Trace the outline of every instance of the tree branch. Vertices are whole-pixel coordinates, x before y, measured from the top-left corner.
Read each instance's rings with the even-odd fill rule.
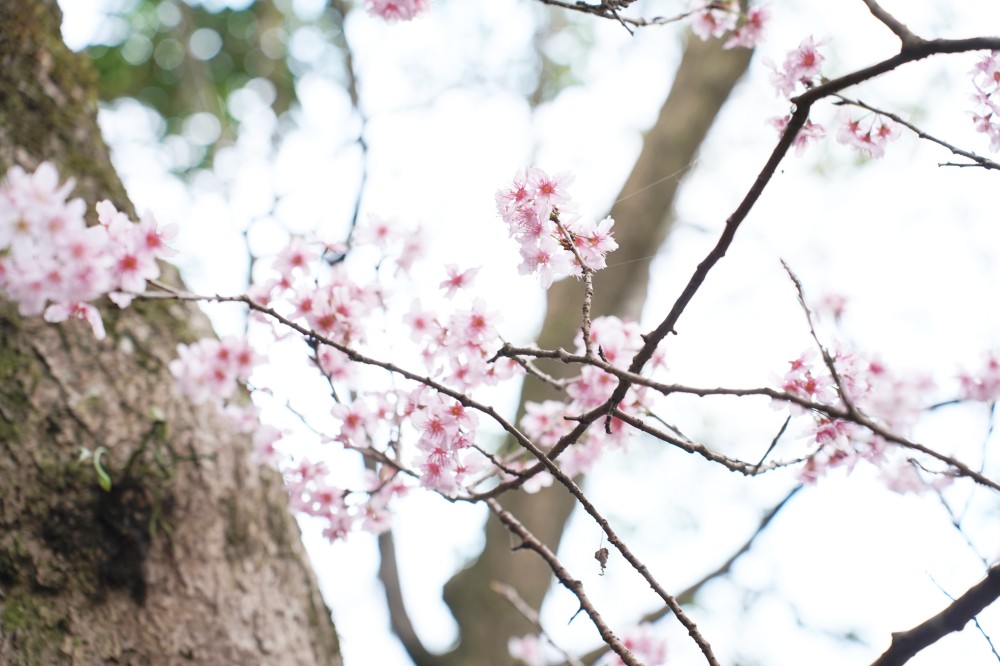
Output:
[[[804,486],[795,487],[779,502],[762,517],[757,527],[747,540],[725,562],[678,594],[676,598],[683,605],[693,603],[695,596],[706,584],[715,579],[729,574],[734,564],[749,551],[756,540],[766,529],[778,514]],[[645,614],[637,624],[654,623],[670,613],[670,609],[665,606],[655,611]],[[580,660],[585,664],[593,664],[608,652],[607,646],[602,646],[582,656]]]
[[[583,590],[582,582],[573,578],[551,550],[541,542],[518,520],[501,506],[497,500],[491,498],[486,500],[487,505],[505,527],[522,541],[516,548],[526,548],[535,552],[545,561],[559,582],[571,592],[579,601],[581,610],[585,612],[594,624],[605,643],[629,666],[643,666],[606,624]]]
[[[950,633],[962,630],[965,625],[1000,596],[1000,565],[996,565],[989,569],[985,579],[973,587],[938,614],[907,631],[893,634],[890,647],[870,666],[900,666],[905,663],[919,652]]]
[[[923,40],[916,35],[911,31],[902,23],[896,19],[879,5],[875,0],[862,0],[869,9],[872,14],[895,34],[899,37],[903,45],[913,44]]]
[[[1000,163],[959,148],[945,141],[930,135],[902,118],[898,115],[869,105],[860,100],[852,99],[837,95],[843,104],[855,106],[889,118],[914,133],[917,137],[942,146],[954,154],[972,160],[975,166],[980,166],[987,169],[995,169],[1000,170]]]

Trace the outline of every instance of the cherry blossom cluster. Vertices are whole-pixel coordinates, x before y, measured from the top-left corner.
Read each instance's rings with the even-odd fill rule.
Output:
[[[320,260],[321,251],[296,238],[272,262],[273,275],[251,291],[254,300],[329,340],[353,349],[364,349],[370,319],[377,311],[384,317],[396,317],[411,331],[411,338],[430,377],[466,394],[480,385],[493,385],[521,371],[510,359],[486,362],[502,344],[495,328],[498,315],[487,310],[482,300],[454,309],[448,317],[425,313],[418,300],[411,301],[408,312],[394,306],[388,277],[361,285],[350,273],[347,261],[331,265]],[[412,470],[423,485],[448,495],[456,494],[487,460],[471,446],[478,421],[461,403],[422,386],[402,387],[354,395],[335,404],[330,413],[341,426],[328,441],[354,450],[385,453],[391,441],[395,447],[404,433],[415,433],[412,458],[398,463],[398,469],[412,461]],[[372,217],[352,235],[354,248],[369,246],[380,254],[379,266],[395,266],[395,274],[407,274],[423,251],[421,234],[402,229],[393,221]],[[344,352],[330,345],[317,345],[313,361],[330,382],[356,391],[356,366]],[[449,298],[469,287],[478,269],[460,270],[452,264],[440,286]],[[339,537],[346,534],[334,511],[327,534]],[[340,506],[331,502],[322,504],[332,510]]]
[[[303,459],[297,463],[286,465],[283,470],[286,487],[289,493],[291,510],[297,513],[321,519],[324,523],[323,536],[332,541],[344,539],[357,529],[376,534],[386,531],[391,525],[390,501],[407,493],[407,486],[397,474],[382,480],[375,472],[367,471],[364,486],[361,490],[346,489],[331,483],[328,467],[322,462]]]
[[[781,391],[816,404],[843,408],[849,405],[886,431],[904,437],[911,436],[921,417],[926,414],[939,390],[934,380],[926,375],[893,370],[880,359],[858,353],[842,346],[831,356],[837,377],[831,374],[826,362],[814,351],[810,350],[790,362],[788,370],[778,383]],[[920,491],[950,483],[951,477],[944,474],[930,476],[901,449],[864,426],[849,420],[836,418],[817,412],[811,414],[811,425],[807,430],[807,437],[815,447],[799,474],[804,480],[814,482],[833,468],[843,467],[849,471],[861,460],[877,466],[887,487],[898,492]],[[988,354],[979,372],[958,374],[959,396],[960,400],[993,403],[1000,398],[1000,361],[996,354]],[[792,403],[781,402],[795,414],[804,414],[807,410]]]
[[[797,48],[788,53],[780,68],[770,60],[764,60],[765,65],[771,70],[771,82],[780,96],[789,99],[800,90],[808,89],[814,85],[820,74],[820,68],[825,58],[818,50],[825,42],[817,42],[810,36],[804,39]],[[824,137],[826,133],[823,126],[809,119],[799,131],[794,140],[794,145],[800,155],[810,143]],[[786,116],[772,119],[770,123],[780,132],[784,132],[791,118],[790,114]]]
[[[667,662],[667,650],[666,643],[662,637],[656,634],[651,624],[644,623],[627,629],[622,632],[621,640],[624,645],[640,662],[649,666],[664,666]],[[508,642],[508,651],[511,657],[525,666],[545,666],[551,662],[550,657],[558,658],[553,649],[547,649],[546,642],[539,635],[527,635],[520,637],[511,637]],[[610,653],[597,662],[598,666],[623,666],[624,662],[615,653]]]
[[[893,433],[908,437],[921,416],[929,406],[928,398],[936,389],[935,383],[927,376],[892,371],[879,359],[866,357],[845,348],[837,351],[833,358],[842,392],[851,405]],[[913,465],[895,456],[897,448],[866,428],[852,422],[815,415],[812,436],[817,448],[807,461],[801,474],[804,479],[814,481],[830,469],[843,466],[850,470],[858,462],[864,460],[878,467],[888,487],[898,491],[917,491],[925,489],[930,485],[920,477]],[[788,392],[821,404],[838,404],[837,396],[841,395],[825,368],[816,368],[808,353],[793,361],[783,388]],[[796,383],[795,374],[807,379]]]
[[[422,234],[390,220],[372,216],[352,233],[350,254],[345,245],[310,242],[295,237],[270,260],[260,259],[257,280],[248,291],[258,310],[252,320],[256,332],[269,334],[275,343],[288,338],[287,328],[273,317],[260,314],[263,308],[317,336],[308,349],[313,365],[330,385],[336,403],[328,410],[336,425],[320,438],[324,444],[360,452],[380,462],[378,483],[369,481],[350,491],[331,482],[323,462],[281,455],[283,433],[271,427],[254,440],[256,458],[282,469],[294,509],[324,522],[323,531],[331,539],[345,538],[353,529],[378,531],[387,527],[390,501],[415,477],[422,486],[453,497],[490,473],[488,459],[476,446],[478,418],[460,401],[418,383],[399,380],[375,390],[361,390],[365,384],[347,350],[365,351],[372,334],[378,335],[372,322],[376,317],[393,331],[409,330],[415,359],[424,365],[427,378],[467,396],[480,386],[492,386],[523,372],[513,359],[489,360],[503,344],[495,328],[499,317],[480,300],[462,299],[479,269],[447,265],[439,288],[454,306],[445,314],[427,312],[417,300],[396,298],[392,280],[406,277],[423,252]],[[196,402],[226,402],[261,360],[242,339],[208,340],[179,348],[179,358],[170,365],[183,391]],[[225,411],[241,425],[252,420],[253,409],[226,405]],[[375,265],[375,279],[358,280],[359,265]],[[275,393],[255,376],[253,390]],[[339,258],[332,263],[323,256]]]
[[[195,404],[214,402],[220,405],[232,398],[236,393],[238,386],[248,380],[253,370],[263,362],[263,357],[254,351],[246,339],[231,337],[222,339],[206,338],[190,345],[182,344],[177,346],[178,357],[169,363],[169,369],[181,391]]]
[[[1000,356],[994,352],[986,355],[980,370],[976,373],[962,372],[957,377],[960,385],[960,394],[963,399],[991,404],[1000,401]]]
[[[374,16],[378,16],[390,23],[398,21],[408,21],[427,10],[430,5],[430,0],[365,0],[365,5],[368,12]]]
[[[626,648],[642,663],[648,666],[664,666],[667,662],[667,648],[665,640],[655,632],[653,626],[647,623],[643,623],[623,631],[621,639]],[[597,664],[600,666],[626,666],[618,655],[610,653]]]
[[[973,69],[973,82],[976,92],[972,97],[978,107],[971,113],[977,130],[989,136],[991,150],[996,151],[1000,149],[1000,102],[1000,52],[994,51],[982,56]]]
[[[780,68],[771,61],[766,61],[765,65],[772,71],[771,82],[779,94],[785,98],[791,98],[798,90],[806,90],[814,86],[820,75],[820,69],[825,59],[818,48],[826,44],[825,39],[817,42],[813,36],[807,36],[798,47],[788,53]]]
[[[754,48],[761,39],[765,24],[769,18],[769,13],[766,8],[760,5],[754,5],[743,14],[738,0],[692,0],[689,11],[693,14],[691,27],[694,34],[703,40],[722,37],[731,32],[730,36],[724,44],[724,48],[729,49],[737,47]]]
[[[72,180],[60,184],[57,169],[45,161],[32,174],[17,166],[10,168],[0,188],[0,295],[18,304],[21,316],[43,316],[49,322],[60,322],[72,318],[87,320],[98,340],[105,336],[103,321],[93,302],[107,295],[120,307],[128,306],[134,295],[144,291],[147,281],[160,276],[157,260],[175,254],[166,244],[175,232],[175,225],[160,230],[149,213],[136,224],[106,200],[97,205],[99,224],[88,227],[84,214],[86,206],[81,199],[66,199],[75,184]]]
[[[547,288],[555,281],[571,275],[581,275],[584,269],[597,270],[606,267],[605,254],[618,248],[610,232],[614,222],[609,216],[598,222],[585,221],[574,215],[574,207],[565,189],[573,179],[567,174],[552,176],[537,168],[530,168],[516,175],[512,186],[497,192],[496,201],[499,214],[508,225],[510,235],[521,244],[520,252],[522,259],[519,269],[521,274],[536,273],[543,288]]]
[[[898,138],[900,134],[899,126],[888,118],[880,114],[868,114],[864,117],[855,117],[844,108],[838,115],[838,126],[837,141],[853,148],[859,152],[872,158],[881,158],[884,154],[887,143]]]
[[[590,365],[584,365],[578,376],[569,380],[565,387],[569,402],[550,400],[541,403],[527,402],[521,424],[523,432],[543,449],[548,450],[572,429],[576,422],[566,419],[590,410],[605,403],[618,385],[618,378],[601,369]],[[631,431],[622,420],[612,418],[608,430],[603,419],[593,424],[574,445],[563,452],[556,461],[567,475],[574,476],[589,471],[605,452],[621,448],[628,440]],[[625,367],[642,345],[641,330],[636,322],[622,320],[616,317],[599,317],[592,322],[590,337],[592,348],[597,349],[608,363]],[[648,405],[647,390],[644,386],[632,386],[618,407],[623,412],[636,415]],[[552,482],[551,475],[542,471],[525,484],[525,490],[532,491]],[[651,369],[656,370],[665,367],[663,355],[658,351],[651,362]],[[576,338],[576,350],[579,355],[586,352],[581,332]]]
[[[897,124],[890,119],[878,113],[868,112],[860,116],[849,111],[845,108],[838,113],[836,121],[838,142],[846,145],[871,158],[881,158],[884,154],[887,143],[898,138],[900,131]],[[816,41],[811,35],[801,42],[798,48],[788,53],[780,68],[771,61],[764,61],[771,70],[771,81],[779,95],[790,100],[795,95],[816,85],[821,79],[820,68],[825,59],[819,49],[826,41]],[[793,141],[797,154],[802,154],[808,145],[826,136],[825,127],[808,119]],[[780,132],[785,132],[792,115],[770,119],[770,124]]]

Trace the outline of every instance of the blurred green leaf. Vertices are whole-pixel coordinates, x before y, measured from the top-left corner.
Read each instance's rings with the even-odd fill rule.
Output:
[[[266,79],[274,91],[271,107],[277,116],[287,111],[296,99],[295,78],[289,66],[286,47],[294,16],[288,16],[270,2],[253,2],[245,8],[214,11],[175,0],[139,0],[121,11],[113,24],[122,28],[119,43],[93,46],[86,50],[99,71],[102,100],[111,101],[124,97],[133,98],[157,111],[166,120],[166,134],[184,134],[189,119],[198,114],[209,114],[218,120],[215,136],[206,142],[205,133],[189,138],[197,146],[204,147],[200,163],[191,165],[192,169],[208,166],[217,148],[234,142],[239,130],[239,122],[229,111],[227,103],[231,94],[255,78]]]

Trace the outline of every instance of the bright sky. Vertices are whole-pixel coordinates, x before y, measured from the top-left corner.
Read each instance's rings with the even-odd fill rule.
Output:
[[[594,20],[594,47],[589,53],[565,52],[580,65],[584,81],[532,113],[516,89],[533,6],[529,0],[437,1],[430,13],[411,24],[389,25],[353,14],[346,29],[359,67],[371,149],[365,211],[425,225],[432,240],[432,267],[450,262],[483,267],[478,283],[490,305],[504,313],[504,337],[527,341],[540,321],[541,293],[533,279],[516,275],[517,251],[495,213],[492,194],[530,161],[552,172],[573,170],[580,211],[602,218],[623,181],[670,83],[681,31],[678,27],[648,28],[631,38],[617,23]],[[1000,228],[996,223],[996,173],[937,166],[950,156],[905,134],[881,161],[865,162],[831,138],[786,162],[684,318],[667,351],[675,380],[698,385],[757,386],[770,383],[810,341],[780,258],[789,263],[813,298],[832,290],[850,298],[844,328],[859,347],[879,353],[891,365],[928,371],[947,384],[959,367],[974,368],[983,351],[1000,346]],[[870,469],[859,467],[849,476],[837,472],[798,497],[728,579],[707,588],[693,614],[725,663],[802,664],[868,663],[891,635],[930,616],[983,577],[982,557],[1000,557],[996,500],[959,483],[948,495],[958,508],[968,495],[967,544],[933,495],[899,496],[884,490]],[[253,94],[243,100],[250,133],[189,190],[164,175],[165,153],[155,143],[155,122],[134,104],[106,113],[104,126],[133,201],[165,223],[181,222],[184,277],[195,291],[230,293],[241,290],[246,269],[240,233],[252,217],[266,214],[275,195],[280,202],[273,220],[253,226],[251,246],[271,249],[293,231],[314,230],[337,238],[354,196],[359,155],[348,145],[355,128],[346,96],[331,78],[318,73],[303,78],[298,126],[273,162],[262,148],[274,119]],[[767,81],[766,58],[777,63],[808,34],[827,39],[825,74],[832,76],[884,58],[896,48],[891,34],[872,19],[860,1],[773,4],[768,38],[704,147],[677,203],[677,229],[655,260],[645,324],[660,320],[768,156],[777,136],[766,120],[786,111]],[[626,456],[613,456],[587,484],[593,498],[668,589],[677,591],[718,565],[749,533],[761,512],[794,483],[789,473],[747,481],[649,443],[637,443]],[[407,598],[416,626],[431,647],[445,650],[455,635],[439,587],[478,546],[483,512],[427,496],[401,506],[396,531]],[[363,535],[330,547],[307,531],[307,542],[342,637],[347,665],[409,663],[391,639],[375,574],[378,559],[373,540]],[[969,150],[987,153],[987,142],[969,122],[972,55],[916,63],[851,92]],[[576,518],[560,554],[615,629],[624,628],[657,603],[636,575],[613,556],[606,576],[600,577],[591,555],[602,544],[596,526]],[[692,402],[672,417],[696,438],[744,453],[764,450],[785,416],[759,401]],[[883,4],[925,37],[1000,33],[1000,4],[980,2],[973,11],[943,0],[915,4],[899,0]],[[954,409],[923,426],[918,438],[976,462],[988,433],[986,412]],[[996,664],[985,640],[972,628],[922,653],[912,664]],[[559,590],[544,609],[548,630],[567,647],[590,647],[594,630],[579,618],[566,626],[577,605]],[[78,47],[101,28],[99,0],[64,2],[66,39]],[[670,621],[661,623],[670,641],[671,664],[699,663],[692,642]],[[634,3],[632,15],[671,14],[686,2]],[[220,333],[239,329],[239,318],[212,311]],[[292,41],[304,58],[320,51],[308,33]],[[985,631],[1000,637],[1000,611],[980,618]],[[815,118],[832,122],[835,109],[820,105]],[[432,270],[422,276],[431,292],[442,276]],[[837,635],[856,631],[862,643],[846,644]],[[317,1],[293,3],[303,13],[315,12]]]

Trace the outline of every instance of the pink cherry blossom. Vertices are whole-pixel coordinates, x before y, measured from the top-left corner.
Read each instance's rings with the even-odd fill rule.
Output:
[[[127,306],[135,294],[144,291],[147,280],[160,276],[157,260],[173,253],[166,243],[172,235],[173,229],[159,229],[151,215],[145,215],[139,223],[134,223],[107,201],[97,204],[100,225],[88,228],[84,219],[85,204],[80,199],[66,201],[73,180],[60,185],[55,167],[49,163],[44,163],[31,175],[19,167],[11,167],[0,187],[0,286],[3,296],[17,303],[20,314],[34,316],[44,313],[47,320],[54,322],[76,319],[87,321],[98,338],[104,337],[104,327],[93,301],[107,295],[121,307]]]
[[[781,69],[768,60],[764,62],[772,71],[771,82],[782,97],[790,98],[800,86],[805,89],[813,86],[824,59],[817,49],[825,44],[826,40],[816,42],[812,36],[808,36],[800,44],[798,48],[788,53]]]
[[[544,645],[539,637],[535,635],[528,635],[521,637],[511,637],[508,641],[508,651],[511,657],[526,666],[545,666],[547,662],[543,649]]]
[[[976,92],[971,97],[977,106],[971,114],[976,130],[987,135],[990,140],[990,149],[994,151],[1000,150],[1000,105],[998,101],[1000,97],[1000,52],[993,51],[981,56],[972,70],[974,88]]]
[[[754,48],[760,43],[765,25],[771,16],[766,6],[754,5],[748,9],[746,15],[735,30],[724,44],[722,48],[729,49],[739,47]]]
[[[584,267],[595,270],[605,267],[605,254],[618,248],[609,231],[615,222],[609,217],[597,223],[584,222],[575,217],[574,206],[565,189],[572,179],[566,174],[550,176],[540,169],[534,167],[516,175],[512,187],[496,192],[497,211],[508,226],[511,237],[519,242],[522,261],[518,268],[521,274],[536,274],[543,288],[548,288],[554,281],[570,275],[581,275]]]
[[[546,290],[558,278],[575,273],[572,255],[562,247],[560,243],[549,235],[539,239],[537,245],[522,246],[521,250],[522,262],[517,268],[521,274],[537,273],[541,286]]]
[[[47,307],[44,313],[44,319],[49,322],[61,322],[71,318],[85,320],[91,327],[97,340],[105,339],[106,334],[102,319],[96,308],[88,303],[77,302],[75,303],[56,303]]]
[[[824,126],[813,122],[811,119],[807,119],[804,125],[798,132],[793,140],[793,145],[796,149],[796,154],[799,155],[803,154],[808,145],[826,136]],[[774,118],[770,120],[770,124],[774,127],[781,133],[784,133],[792,116],[783,116],[785,117]]]
[[[463,289],[469,286],[480,270],[478,267],[460,271],[456,264],[449,264],[445,266],[448,277],[440,283],[440,288],[445,290],[445,296],[451,298],[459,289]]]
[[[398,223],[394,218],[383,218],[369,213],[365,222],[357,226],[352,235],[352,239],[356,244],[367,245],[372,245],[386,251],[389,246],[400,237],[397,231]]]
[[[293,237],[285,248],[278,254],[273,263],[273,268],[284,277],[290,278],[295,270],[306,277],[311,273],[313,264],[319,259],[321,252],[311,247],[301,237]]]
[[[262,357],[253,350],[245,339],[228,337],[221,340],[207,338],[190,345],[178,345],[178,358],[170,362],[169,369],[177,381],[180,389],[191,400],[197,404],[212,402],[220,404],[234,395],[240,382],[245,382],[256,366],[262,362]]]
[[[380,17],[390,23],[398,21],[409,21],[429,8],[430,0],[365,0],[366,8],[370,14]]]
[[[553,400],[547,400],[542,403],[529,402],[525,403],[525,414],[521,420],[521,427],[526,435],[538,445],[547,449],[551,447],[572,428],[572,422],[565,420],[567,406],[564,402]]]
[[[739,3],[734,0],[691,0],[690,10],[694,13],[691,26],[692,31],[702,40],[706,40],[712,37],[720,37],[736,27],[739,16]]]
[[[979,370],[975,373],[963,372],[958,375],[960,387],[960,394],[963,399],[991,403],[1000,401],[1000,355],[994,352],[986,355]]]
[[[838,121],[840,125],[837,135],[837,142],[853,147],[863,154],[876,159],[884,155],[886,144],[890,141],[897,139],[900,133],[897,125],[888,118],[877,114],[868,118],[855,118],[845,109],[838,114]]]
[[[640,661],[648,666],[664,666],[667,662],[667,652],[665,640],[656,634],[652,626],[648,623],[644,623],[622,632],[621,640],[627,649]],[[600,666],[623,666],[624,662],[615,654],[611,653],[599,662]]]

